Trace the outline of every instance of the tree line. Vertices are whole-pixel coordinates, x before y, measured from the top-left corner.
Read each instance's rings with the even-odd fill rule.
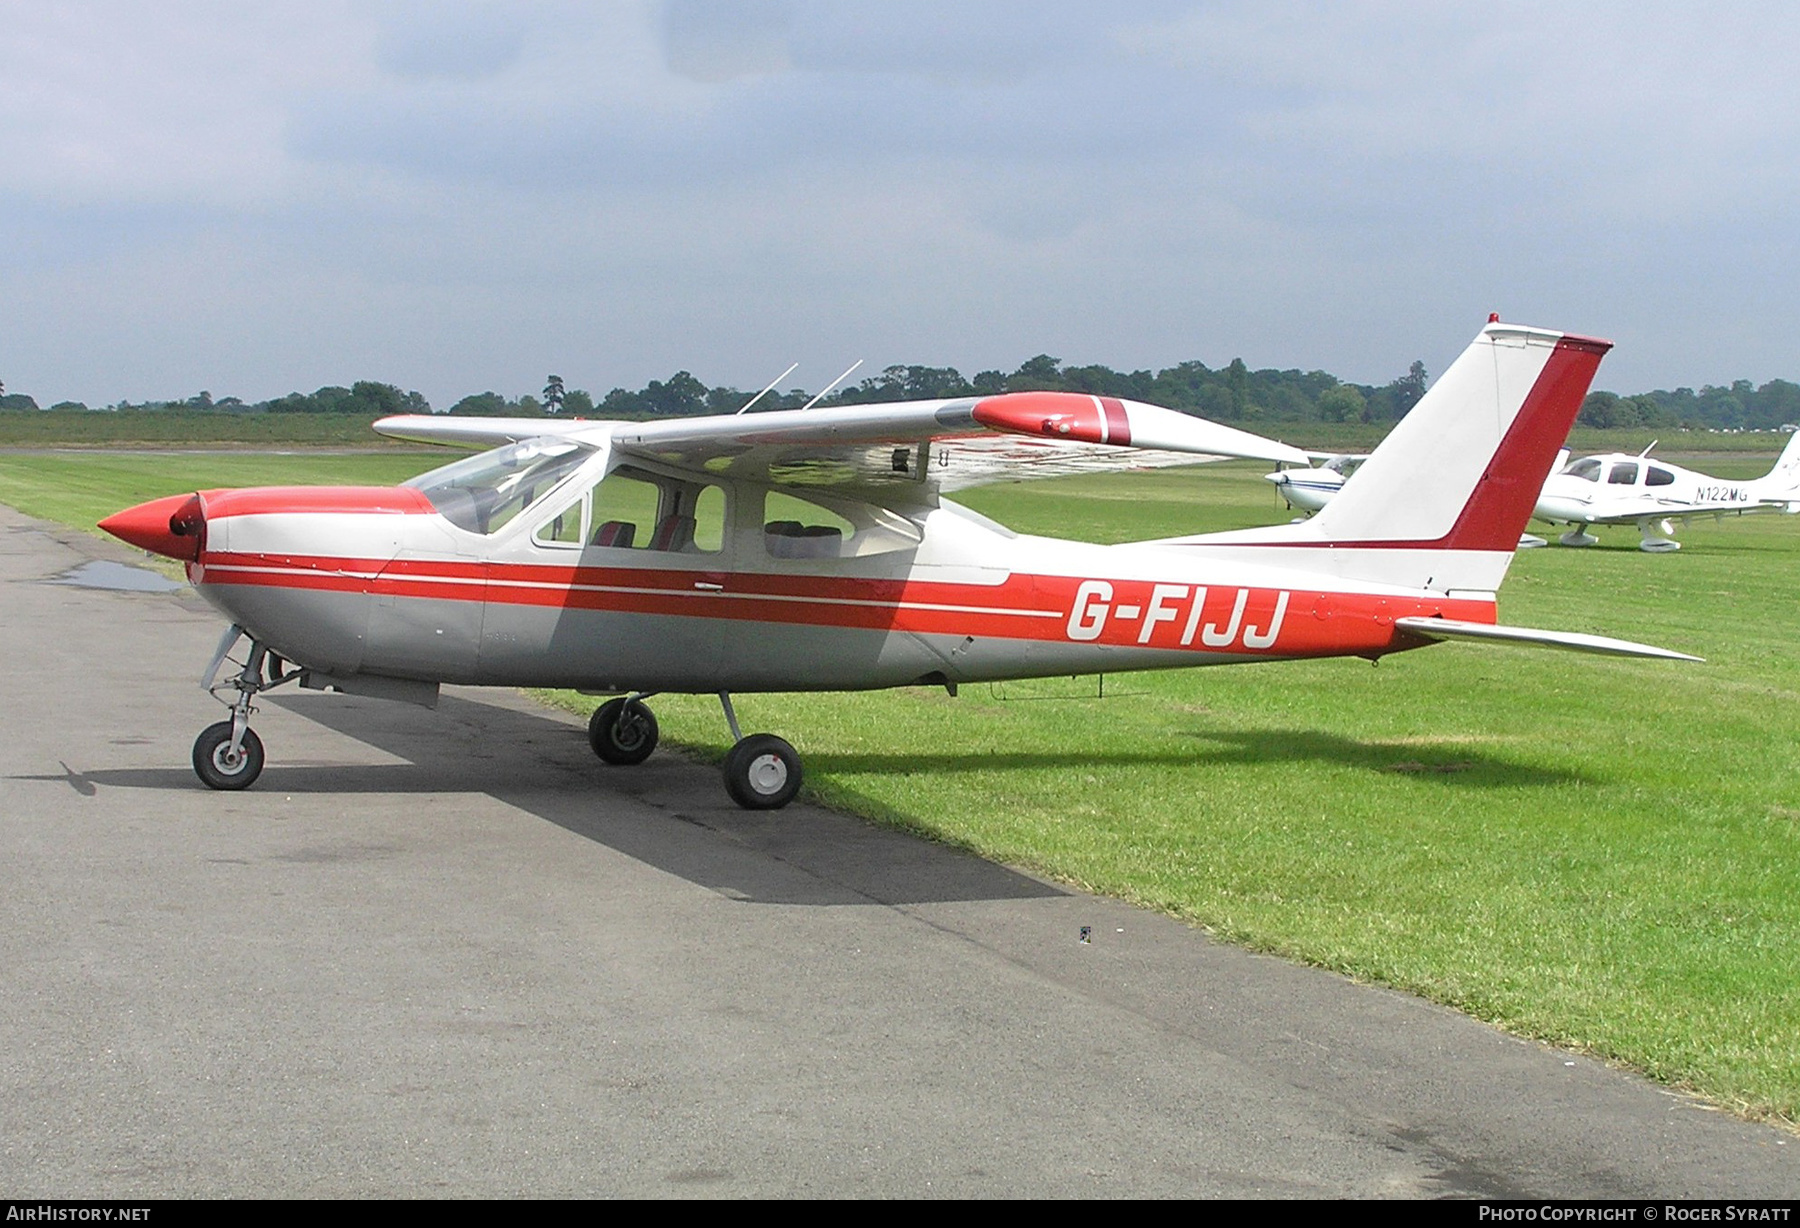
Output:
[[[1776,378],[1756,388],[1747,380],[1738,380],[1727,386],[1703,386],[1698,392],[1686,387],[1625,396],[1609,392],[1589,393],[1578,420],[1581,425],[1596,427],[1626,427],[1669,428],[1696,426],[1726,430],[1770,430],[1800,422],[1800,384]]]
[[[1116,371],[1103,365],[1068,365],[1050,355],[1037,355],[1011,372],[987,369],[967,379],[953,367],[894,365],[821,398],[821,405],[848,405],[1045,390],[1123,397],[1245,425],[1317,422],[1391,423],[1403,416],[1425,393],[1428,375],[1422,361],[1384,385],[1359,385],[1318,370],[1250,369],[1240,358],[1217,370],[1194,360],[1159,370]],[[1577,421],[1591,427],[1770,429],[1800,421],[1800,384],[1777,379],[1756,387],[1747,381],[1627,395],[1590,392]],[[736,413],[753,394],[729,385],[709,386],[685,370],[636,390],[616,387],[600,398],[550,375],[541,394],[509,397],[490,390],[464,397],[448,408],[450,414],[507,417],[563,416],[637,419]],[[373,380],[250,403],[204,391],[182,401],[121,402],[96,408],[118,412],[326,413],[369,417],[433,412],[423,395]],[[814,399],[805,389],[765,394],[756,409],[798,409]],[[38,403],[27,394],[6,394],[0,384],[0,410],[37,410]],[[87,411],[83,403],[64,401],[48,407],[54,411]]]

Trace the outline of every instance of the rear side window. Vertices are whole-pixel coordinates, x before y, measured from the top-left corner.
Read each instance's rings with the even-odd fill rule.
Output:
[[[837,558],[844,556],[846,544],[855,536],[855,526],[842,516],[817,504],[777,491],[766,494],[765,505],[764,542],[767,553],[774,558]]]
[[[1675,479],[1671,471],[1655,466],[1650,466],[1646,480],[1646,486],[1663,486],[1673,484]]]

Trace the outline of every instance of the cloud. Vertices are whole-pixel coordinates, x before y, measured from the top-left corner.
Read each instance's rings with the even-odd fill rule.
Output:
[[[516,63],[523,52],[529,17],[526,7],[507,3],[480,3],[457,7],[424,0],[391,0],[377,8],[379,29],[375,45],[376,62],[386,71],[411,78],[443,78],[470,81],[492,77]]]
[[[783,0],[670,0],[664,10],[664,48],[669,68],[678,75],[710,85],[746,77],[779,73],[791,67],[789,43],[793,28],[792,6]]]
[[[795,356],[835,372],[852,358],[1003,367],[1046,348],[1075,360],[1151,366],[1193,357],[1313,366],[1372,381],[1457,349],[1488,310],[1628,338],[1604,369],[1628,384],[1800,375],[1800,343],[1773,323],[1800,313],[1791,212],[1800,173],[1800,90],[1787,68],[1800,44],[1800,15],[1766,4],[1695,14],[1676,6],[1502,2],[1474,8],[1392,3],[1073,3],[640,0],[246,6],[174,0],[165,5],[9,6],[0,39],[0,294],[8,304],[7,385],[109,399],[152,392],[133,381],[152,367],[183,384],[267,396],[271,373],[391,361],[435,398],[488,386],[540,387],[545,361],[579,384],[636,384],[684,366],[711,379],[758,383]],[[231,304],[148,323],[170,301]]]

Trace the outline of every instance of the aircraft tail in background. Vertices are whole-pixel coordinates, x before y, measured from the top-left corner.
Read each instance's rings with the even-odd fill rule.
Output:
[[[1789,497],[1800,501],[1800,429],[1791,434],[1784,449],[1769,473],[1761,481],[1767,489],[1767,497],[1776,498]]]

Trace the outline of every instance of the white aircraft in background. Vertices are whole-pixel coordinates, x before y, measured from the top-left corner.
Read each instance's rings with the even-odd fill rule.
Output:
[[[1650,447],[1636,456],[1614,453],[1583,457],[1549,476],[1536,503],[1532,518],[1554,525],[1572,526],[1558,540],[1567,546],[1588,546],[1598,542],[1586,526],[1636,524],[1641,534],[1639,549],[1648,552],[1671,552],[1681,547],[1673,538],[1674,524],[1698,517],[1766,511],[1800,512],[1800,431],[1793,434],[1770,472],[1762,478],[1744,481],[1723,480],[1649,458]]]
[[[1287,469],[1264,475],[1266,480],[1274,484],[1289,507],[1312,513],[1321,509],[1368,457],[1364,454],[1338,454],[1308,453],[1309,459],[1323,459],[1323,463],[1315,467]]]
[[[1768,511],[1800,514],[1800,432],[1794,433],[1768,476],[1735,483],[1648,458],[1651,447],[1636,455],[1613,453],[1588,456],[1568,464],[1569,450],[1563,449],[1535,504],[1532,518],[1552,525],[1573,526],[1558,538],[1566,546],[1590,546],[1599,541],[1584,526],[1636,524],[1641,534],[1640,550],[1667,553],[1681,548],[1673,538],[1674,525],[1698,517]],[[1314,513],[1331,500],[1366,457],[1338,454],[1316,468],[1282,470],[1266,475],[1290,506]],[[1526,548],[1546,545],[1542,538],[1524,534],[1518,544]]]

